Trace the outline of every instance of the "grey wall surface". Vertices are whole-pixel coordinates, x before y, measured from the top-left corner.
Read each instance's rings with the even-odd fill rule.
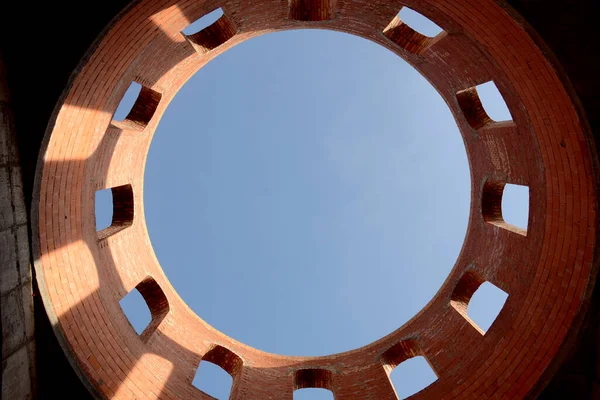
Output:
[[[0,296],[2,343],[2,399],[29,399],[34,397],[35,383],[34,317],[33,310],[32,285],[27,217],[23,193],[21,170],[17,150],[15,127],[14,120],[2,58],[0,53],[0,265]]]

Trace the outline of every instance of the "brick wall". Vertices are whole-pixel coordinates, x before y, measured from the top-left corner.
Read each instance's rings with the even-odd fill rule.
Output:
[[[235,378],[233,398],[290,398],[295,385],[326,385],[339,398],[396,398],[384,367],[406,356],[396,349],[426,356],[441,379],[415,397],[432,398],[524,397],[552,363],[571,326],[589,298],[597,222],[594,151],[589,144],[590,135],[565,81],[516,19],[492,1],[405,1],[410,6],[431,18],[447,32],[431,42],[411,34],[410,40],[398,39],[398,24],[389,25],[402,5],[396,2],[337,1],[325,3],[322,13],[299,13],[303,18],[293,18],[287,2],[141,2],[115,22],[68,87],[45,145],[46,163],[38,169],[33,222],[35,255],[42,256],[36,267],[43,298],[55,330],[74,366],[98,397],[206,397],[190,385],[200,358],[207,357],[224,366],[239,358],[243,365],[230,369]],[[300,27],[330,28],[361,35],[385,46],[414,65],[436,86],[457,118],[468,150],[473,176],[471,220],[463,252],[446,283],[428,306],[406,325],[377,342],[352,352],[320,358],[293,358],[277,356],[251,349],[210,328],[184,305],[169,284],[152,253],[143,220],[141,167],[156,124],[173,95],[198,68],[231,46],[263,32]],[[509,293],[509,300],[496,323],[484,337],[450,303],[450,298],[465,298],[460,286],[467,271],[493,283]],[[485,220],[482,208],[486,182],[527,184],[531,194],[531,220],[526,237]],[[118,306],[118,299],[151,276],[168,301],[168,310],[144,341],[132,331]],[[109,237],[99,239],[93,227],[93,192],[99,188],[132,185],[135,209],[132,224]],[[111,124],[111,114],[132,79],[161,94],[161,100],[141,131]],[[189,22],[220,5],[238,33],[225,44],[200,52],[179,33]],[[460,102],[458,94],[493,78],[513,113],[513,123],[494,124],[468,112],[477,104]],[[308,2],[293,2],[294,10],[303,10]],[[324,379],[297,379],[315,375]],[[489,143],[504,144],[490,148]]]

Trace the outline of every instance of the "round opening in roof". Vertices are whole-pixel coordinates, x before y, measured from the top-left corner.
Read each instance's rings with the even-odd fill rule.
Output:
[[[201,318],[226,334],[258,349],[283,354],[322,355],[357,348],[392,332],[416,314],[435,295],[457,259],[466,233],[470,198],[470,175],[464,144],[451,112],[437,91],[409,64],[384,48],[360,38],[331,31],[299,30],[261,36],[235,47],[206,65],[182,88],[162,117],[147,158],[144,193],[145,214],[152,243],[163,269],[180,295]]]

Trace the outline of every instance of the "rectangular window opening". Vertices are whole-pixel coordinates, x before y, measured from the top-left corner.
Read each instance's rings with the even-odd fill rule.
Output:
[[[199,365],[193,380],[192,385],[203,392],[217,399],[222,400],[229,399],[233,383],[233,379],[232,376],[219,366],[208,361],[202,360]]]
[[[398,15],[398,18],[415,31],[424,36],[430,38],[432,38],[443,32],[443,29],[426,17],[419,13],[407,7],[402,7]]]
[[[486,222],[511,231],[523,236],[527,236],[528,223],[529,217],[529,189],[527,186],[488,181],[484,184],[482,196],[482,209],[483,217]]]
[[[483,335],[485,335],[503,308],[508,296],[508,294],[491,283],[484,280],[480,274],[472,269],[465,272],[458,282],[451,296],[451,306],[456,310],[477,330]]]
[[[237,34],[237,28],[235,24],[224,12],[222,8],[218,8],[200,18],[187,27],[182,32],[183,35],[199,54],[205,54],[220,46]]]
[[[404,361],[394,368],[390,375],[390,379],[399,399],[404,399],[413,395],[419,392],[435,382],[438,378],[436,374],[424,356],[415,356]]]
[[[493,81],[490,81],[485,83],[457,92],[457,99],[465,117],[473,129],[477,130],[491,124],[501,122],[512,121],[512,117],[509,109],[502,95]]]
[[[230,350],[220,345],[214,345],[202,358],[193,381],[193,386],[203,392],[219,399],[228,399],[235,379],[239,374],[243,366],[243,360]]]
[[[139,96],[142,88],[142,85],[136,82],[132,82],[126,91],[121,100],[113,117],[113,120],[118,121],[124,121],[133,108],[135,103]]]
[[[117,128],[124,130],[129,130],[140,131],[144,130],[152,118],[157,109],[162,96],[161,94],[136,82],[132,82],[123,96],[113,116],[112,125]]]
[[[429,19],[407,7],[402,7],[399,13],[388,25],[383,32],[386,37],[407,51],[416,54],[421,54],[431,46],[436,41],[438,37],[442,37],[443,30]]]
[[[381,357],[382,363],[399,398],[404,398],[412,395],[424,389],[438,379],[437,375],[423,355],[418,344],[415,340],[410,339],[401,341],[392,346],[383,353]]]
[[[476,90],[484,110],[491,120],[496,122],[513,120],[509,109],[502,95],[493,81],[490,81],[476,86]]]
[[[156,330],[168,313],[170,308],[166,296],[156,281],[152,277],[147,277],[119,301],[120,305],[125,315],[133,328],[140,337],[145,344]]]
[[[529,189],[527,186],[511,184],[505,184],[502,200],[502,215],[503,219],[506,223],[526,232],[528,227],[529,211]]]
[[[184,35],[189,36],[197,33],[203,30],[216,22],[220,18],[224,15],[222,8],[218,8],[204,15],[186,27],[182,32]]]
[[[467,313],[470,320],[485,334],[489,329],[497,318],[503,308],[508,296],[508,294],[491,283],[489,282],[483,282],[472,296],[468,304]]]
[[[134,208],[133,191],[131,185],[124,185],[116,187],[96,191],[95,198],[95,208],[96,228],[99,239],[104,239],[132,225],[134,214]]]
[[[138,335],[141,335],[148,326],[152,319],[150,310],[146,302],[140,292],[135,288],[120,300],[120,305],[124,313],[131,325]]]
[[[113,217],[113,198],[111,189],[104,189],[95,192],[95,210],[96,230],[101,231],[111,226]]]

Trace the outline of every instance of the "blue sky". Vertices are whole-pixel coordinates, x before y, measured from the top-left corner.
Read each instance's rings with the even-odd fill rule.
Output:
[[[164,114],[151,146],[145,173],[145,209],[150,238],[163,269],[181,296],[200,317],[231,337],[262,350],[289,355],[324,355],[361,347],[402,326],[434,296],[456,261],[466,232],[470,198],[470,177],[464,146],[453,116],[435,89],[408,64],[384,48],[360,38],[330,31],[302,30],[263,35],[233,48],[204,67],[185,85]],[[420,390],[436,378],[423,358],[402,363],[391,376],[400,398]],[[507,295],[481,289],[468,314],[486,331]],[[527,226],[527,188],[512,187],[505,192],[504,215],[509,222]],[[227,378],[204,362],[194,384],[217,398],[227,398]],[[141,331],[149,318],[143,302],[132,293],[121,304],[135,328]],[[510,119],[510,113],[489,84],[479,91],[489,114],[496,120]],[[110,225],[110,194],[99,192],[96,214],[99,227]],[[332,398],[328,391],[298,390],[295,399],[312,400]],[[417,19],[414,28],[432,28]]]

